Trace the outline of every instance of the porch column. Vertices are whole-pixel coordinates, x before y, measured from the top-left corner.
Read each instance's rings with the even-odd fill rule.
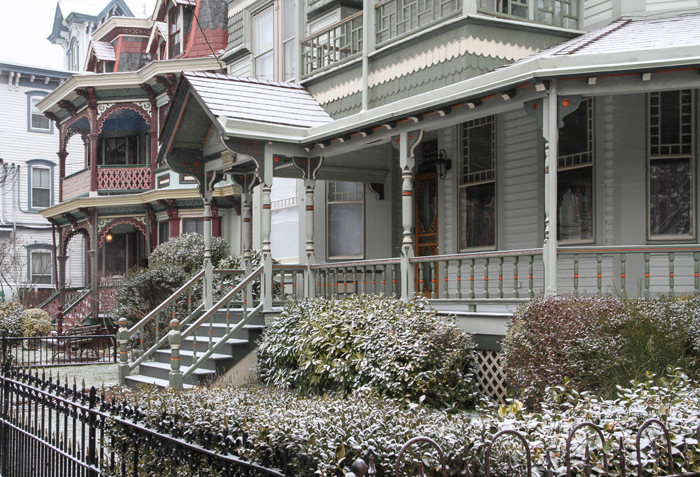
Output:
[[[56,256],[58,264],[59,297],[58,311],[56,316],[57,320],[57,332],[59,336],[63,334],[63,309],[65,305],[65,267],[68,256],[66,255],[60,255]],[[63,244],[61,244],[61,248],[63,248]]]
[[[66,159],[69,153],[65,149],[61,149],[57,154],[59,158],[59,203],[63,201],[63,180],[65,177]]]
[[[316,184],[316,180],[304,180],[306,199],[305,217],[306,245],[307,266],[304,284],[305,297],[315,297],[316,285],[315,271],[311,270],[311,265],[316,264],[314,240],[314,192]]]
[[[98,265],[98,232],[99,234],[97,211],[95,210],[93,217],[91,234],[90,232],[91,249],[88,253],[90,257],[91,275],[91,311],[93,318],[97,321],[99,314],[99,288]]]
[[[97,158],[98,142],[99,134],[95,132],[91,132],[89,135],[89,152],[90,156],[91,178],[91,191],[98,191],[98,177]]]
[[[203,226],[204,238],[204,266],[205,270],[204,293],[204,298],[205,308],[208,310],[212,308],[213,304],[213,268],[211,250],[212,227],[211,216],[211,191],[207,190],[205,193],[204,204]]]
[[[252,208],[252,194],[249,192],[243,192],[242,197],[243,202],[242,209],[242,216],[243,220],[242,233],[243,259],[243,266],[246,277],[252,272],[251,253],[251,238],[252,230],[251,225],[252,216],[251,212]],[[252,306],[252,287],[247,287],[247,288],[245,301]]]
[[[400,164],[402,171],[403,186],[402,184],[402,214],[403,236],[401,250],[401,297],[405,299],[409,299],[413,297],[415,291],[414,289],[415,273],[413,265],[409,263],[409,259],[414,256],[413,239],[413,216],[414,212],[413,207],[413,170],[415,163],[415,158],[409,155],[409,148],[408,133],[404,132],[399,136]]]
[[[544,99],[543,132],[545,143],[545,178],[544,182],[545,196],[544,204],[545,208],[545,231],[543,247],[544,277],[545,296],[556,295],[558,290],[558,262],[557,251],[558,247],[557,234],[557,183],[558,151],[558,97],[556,89],[552,88]]]
[[[263,278],[261,288],[261,298],[263,302],[263,310],[270,310],[272,307],[273,295],[272,297],[273,271],[271,252],[271,191],[273,180],[273,154],[269,147],[265,150],[264,169],[264,180],[262,184],[262,200],[261,223],[262,247],[264,266]]]

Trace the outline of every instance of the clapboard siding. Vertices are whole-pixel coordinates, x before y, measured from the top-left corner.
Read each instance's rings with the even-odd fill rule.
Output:
[[[243,77],[253,77],[251,69],[252,63],[250,55],[246,55],[246,56],[232,63],[229,67],[228,74],[232,76]]]
[[[665,11],[678,10],[698,7],[698,0],[646,0],[645,4],[646,8],[646,11]]]
[[[584,3],[584,28],[589,30],[589,25],[594,25],[602,21],[610,20],[613,16],[613,4],[612,0],[586,0]]]
[[[504,205],[499,208],[499,213],[505,214],[505,230],[499,232],[505,233],[505,247],[509,250],[530,248],[539,246],[537,237],[541,211],[538,211],[537,140],[539,133],[535,120],[522,110],[517,110],[512,112],[505,113],[498,118],[497,127],[502,129],[504,139],[501,152],[498,156],[503,158],[505,185],[505,197],[499,199],[499,203]]]

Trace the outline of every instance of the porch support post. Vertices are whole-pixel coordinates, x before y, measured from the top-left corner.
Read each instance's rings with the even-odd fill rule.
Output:
[[[65,178],[66,162],[67,157],[69,154],[64,147],[57,154],[59,158],[59,203],[63,201],[63,179]]]
[[[251,239],[252,229],[251,225],[252,215],[252,193],[248,192],[242,193],[243,207],[243,219],[242,236],[243,254],[243,267],[247,277],[252,271],[252,264],[251,260],[252,256],[251,249]],[[252,305],[252,287],[246,287],[246,297],[245,299],[248,304]]]
[[[557,251],[558,247],[557,234],[557,188],[558,144],[559,133],[558,126],[558,96],[557,91],[553,86],[544,99],[543,131],[545,142],[545,175],[544,186],[545,198],[544,202],[545,210],[545,230],[543,248],[544,276],[545,296],[556,295],[558,291],[558,262]]]
[[[307,268],[304,283],[304,291],[306,297],[315,297],[316,286],[315,271],[311,269],[311,265],[316,263],[314,240],[314,192],[316,184],[316,180],[304,180],[306,198],[305,219]]]
[[[213,269],[211,249],[212,229],[211,197],[212,191],[206,189],[204,199],[203,227],[204,237],[204,266],[205,270],[204,293],[204,299],[205,309],[210,310],[213,305]]]
[[[413,237],[413,216],[414,212],[413,207],[413,170],[415,163],[414,157],[409,155],[409,148],[408,133],[404,132],[399,135],[400,164],[403,182],[402,189],[402,214],[403,236],[401,250],[401,297],[408,300],[414,296],[414,288],[415,272],[413,267],[408,260],[414,256]]]
[[[262,248],[264,268],[261,289],[261,297],[264,311],[272,309],[273,293],[273,269],[271,253],[271,191],[273,180],[273,153],[268,146],[265,151],[263,180],[262,187],[262,204],[261,219]]]
[[[89,137],[89,152],[90,156],[91,178],[91,191],[98,191],[98,173],[97,160],[98,142],[99,134],[96,132],[90,132]]]
[[[92,230],[90,234],[91,249],[88,253],[90,257],[91,275],[91,312],[93,317],[98,324],[99,312],[99,288],[98,265],[98,236],[99,232],[98,223],[98,213],[96,208],[92,214]]]
[[[59,276],[58,274],[59,288],[59,297],[58,311],[56,316],[57,320],[57,333],[59,336],[63,334],[63,309],[65,306],[65,267],[68,256],[63,254],[57,256],[58,267]],[[61,250],[65,244],[61,242]]]

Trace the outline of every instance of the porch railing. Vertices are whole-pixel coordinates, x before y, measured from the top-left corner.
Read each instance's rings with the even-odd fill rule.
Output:
[[[310,268],[316,272],[316,281],[317,285],[316,296],[330,298],[346,298],[354,294],[366,293],[373,294],[383,294],[387,296],[400,295],[400,258],[391,258],[390,259],[351,261],[346,262],[324,263],[312,265]]]
[[[301,45],[302,77],[307,77],[315,73],[358,57],[362,52],[363,20],[362,11],[302,40]]]
[[[401,36],[422,27],[438,22],[446,17],[459,12],[459,5],[457,0],[386,0],[378,3],[375,7],[376,24],[375,28],[376,42],[377,47],[388,41]]]
[[[138,166],[98,166],[98,190],[138,190],[149,189],[152,187],[151,170],[148,165],[142,165]]]
[[[89,193],[91,186],[91,173],[90,169],[84,169],[61,179],[62,180],[63,200],[68,200]]]

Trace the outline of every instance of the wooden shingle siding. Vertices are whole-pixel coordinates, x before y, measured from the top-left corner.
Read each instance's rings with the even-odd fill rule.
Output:
[[[243,44],[244,40],[244,12],[239,12],[234,15],[229,17],[228,22],[228,44],[227,49],[235,48]],[[240,2],[231,2],[231,5]]]

